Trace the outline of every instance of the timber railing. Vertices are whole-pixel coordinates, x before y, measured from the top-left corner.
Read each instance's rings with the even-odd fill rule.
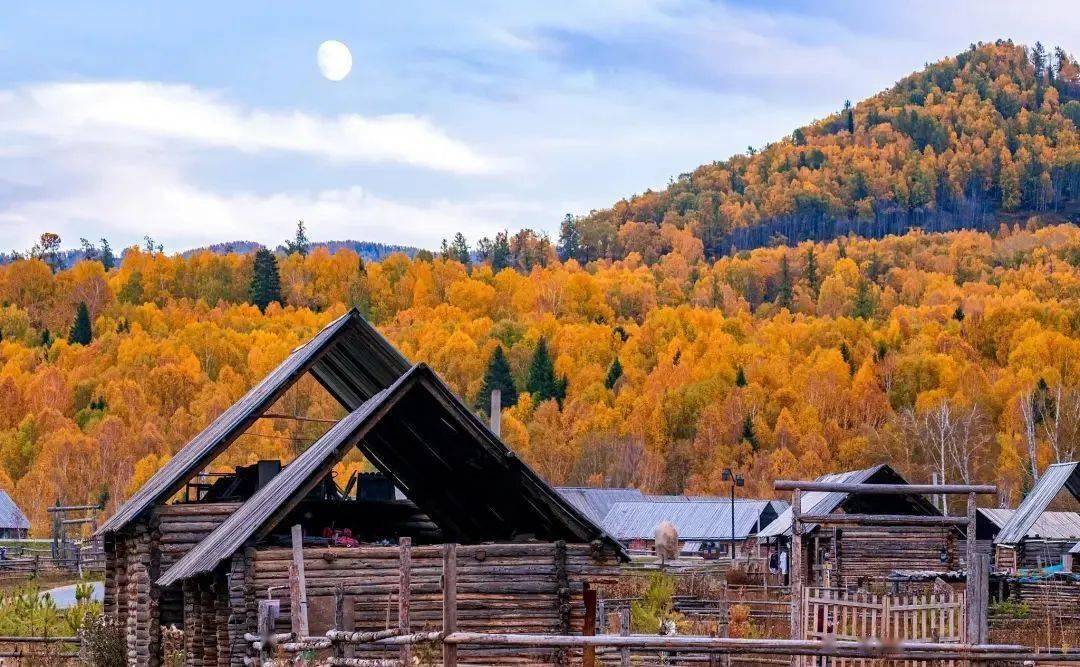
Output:
[[[44,664],[76,661],[83,662],[81,638],[73,636],[0,636],[0,665],[5,660],[13,660],[20,665],[24,660],[31,664]]]
[[[1080,651],[1056,650],[1035,651],[1026,646],[869,639],[855,641],[828,637],[817,639],[762,639],[692,636],[631,635],[629,609],[620,610],[620,634],[593,634],[596,620],[587,613],[584,635],[462,632],[457,629],[457,545],[448,544],[443,547],[442,630],[412,632],[408,614],[410,599],[406,559],[398,598],[399,610],[398,626],[374,631],[352,631],[344,629],[345,597],[342,586],[335,593],[335,627],[322,635],[308,635],[306,618],[297,618],[297,611],[307,607],[302,596],[293,607],[293,626],[304,632],[275,633],[276,600],[259,600],[257,633],[243,636],[257,656],[244,657],[245,664],[260,667],[282,667],[292,663],[296,654],[310,652],[307,662],[325,666],[358,667],[393,667],[412,664],[411,651],[424,645],[441,651],[443,667],[457,667],[459,649],[550,649],[562,657],[556,662],[566,664],[569,651],[580,652],[580,665],[593,667],[600,658],[630,667],[632,654],[694,655],[694,662],[707,662],[713,665],[727,664],[732,656],[789,656],[795,661],[801,656],[822,656],[835,658],[925,661],[1018,662],[1080,662]],[[356,657],[358,647],[382,650],[381,656],[397,653],[397,657]],[[292,581],[290,588],[298,593],[305,588],[300,581]],[[293,567],[293,578],[304,576]]]

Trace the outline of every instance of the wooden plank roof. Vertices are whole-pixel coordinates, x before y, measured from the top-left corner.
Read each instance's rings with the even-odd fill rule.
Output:
[[[940,515],[940,511],[922,495],[887,496],[864,494],[854,497],[847,492],[809,491],[802,494],[801,513],[811,515],[828,515],[840,508],[846,511],[857,511],[861,508],[868,513],[885,513],[915,515]],[[864,469],[824,475],[815,480],[825,482],[858,483],[907,484],[906,480],[888,464],[880,464]],[[759,539],[791,534],[792,512],[790,506],[775,520],[758,533]],[[806,524],[803,530],[810,532],[816,528],[816,524]]]
[[[189,480],[225,449],[306,372],[310,372],[346,410],[353,411],[374,394],[388,386],[408,370],[408,361],[353,308],[319,332],[313,339],[298,348],[267,376],[205,428],[167,462],[98,530],[99,534],[119,531],[154,505],[165,501],[182,489]]]
[[[1080,501],[1080,462],[1063,462],[1049,466],[995,538],[993,543],[1008,544],[1017,544],[1030,534],[1032,528],[1044,513],[1046,509],[1064,488]]]
[[[586,543],[601,539],[618,557],[627,558],[624,549],[599,526],[563,498],[522,461],[427,367],[422,364],[413,367],[387,388],[374,395],[329,430],[156,581],[162,587],[210,571],[244,545],[269,534],[354,445],[441,529],[448,539],[459,542],[514,541],[531,538]]]

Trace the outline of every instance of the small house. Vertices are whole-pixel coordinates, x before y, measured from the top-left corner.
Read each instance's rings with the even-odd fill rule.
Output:
[[[22,511],[5,491],[0,490],[0,539],[10,540],[15,539],[27,539],[30,528],[30,522]]]
[[[1020,571],[1060,565],[1080,536],[1080,513],[1073,511],[1047,511],[1058,498],[1080,500],[1080,462],[1066,462],[1050,465],[1005,524],[1001,528],[994,540],[994,561],[996,569],[1014,573]]]
[[[960,566],[957,545],[958,532],[954,528],[931,526],[875,526],[825,527],[803,523],[803,562],[806,568],[803,579],[811,585],[851,586],[884,581],[895,570],[927,570],[948,571]],[[941,511],[922,495],[883,495],[812,491],[802,493],[801,515],[847,514],[941,516]],[[867,469],[824,475],[816,481],[860,484],[908,484],[906,480],[888,464],[880,464]],[[789,550],[793,519],[790,507],[757,535],[773,549]]]
[[[301,549],[312,632],[326,632],[335,594],[343,595],[345,630],[373,630],[399,626],[390,611],[400,568],[411,570],[412,621],[418,630],[438,614],[442,544],[458,543],[458,603],[469,612],[459,617],[458,629],[569,634],[584,631],[584,591],[613,581],[626,551],[596,523],[568,502],[519,459],[426,365],[410,366],[354,309],[322,330],[186,445],[98,530],[105,537],[106,569],[104,612],[126,625],[129,665],[162,665],[161,625],[183,627],[186,665],[244,665],[250,651],[243,635],[256,632],[257,599],[280,599],[279,631],[285,631],[291,603],[288,572],[294,549]],[[305,373],[310,373],[349,413],[289,463],[260,462],[223,476],[203,475],[210,462],[261,416]],[[378,474],[359,476],[340,487],[332,470],[346,455],[357,450]],[[302,526],[303,543],[293,541],[292,526]],[[397,543],[405,537],[413,544],[410,556]],[[507,608],[527,609],[529,613],[501,614]],[[484,656],[485,664],[498,664],[500,656]],[[537,662],[550,662],[551,655],[536,655]]]

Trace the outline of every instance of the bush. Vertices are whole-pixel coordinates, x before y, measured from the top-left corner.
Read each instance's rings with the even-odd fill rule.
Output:
[[[681,618],[673,609],[673,598],[676,582],[674,577],[660,572],[650,575],[649,584],[641,600],[634,601],[631,606],[631,623],[633,632],[641,634],[658,634],[665,621],[677,621]]]
[[[988,608],[990,616],[1017,619],[1025,619],[1029,618],[1031,612],[1029,606],[1025,603],[1006,600],[991,603]]]
[[[125,629],[115,619],[99,614],[87,613],[81,627],[80,635],[91,664],[95,667],[123,667],[127,660],[127,650]]]

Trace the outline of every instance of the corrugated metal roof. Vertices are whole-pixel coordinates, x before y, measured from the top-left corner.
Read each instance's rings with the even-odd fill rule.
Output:
[[[708,500],[646,500],[614,503],[603,523],[605,529],[618,540],[653,539],[656,527],[664,520],[675,525],[681,540],[730,539],[732,534],[731,519],[732,503],[726,499],[713,498]],[[734,504],[735,516],[735,539],[742,539],[754,533],[760,520],[764,525],[776,514],[771,501],[763,500],[736,499]]]
[[[1080,539],[1080,512],[1064,511],[1047,511],[1040,514],[1033,525],[1029,529],[1026,538],[1039,538],[1057,540],[1065,540]],[[979,512],[988,518],[1000,527],[1005,526],[1018,511],[1010,508],[979,508]]]
[[[604,519],[614,504],[621,501],[642,500],[646,498],[639,490],[630,488],[561,487],[557,487],[556,491],[568,502],[595,522],[602,525]]]
[[[226,410],[178,452],[160,469],[98,530],[98,534],[117,531],[155,504],[163,502],[180,490],[189,479],[226,448],[306,372],[310,372],[347,410],[354,411],[366,400],[401,376],[410,367],[404,357],[377,332],[356,310],[352,309],[319,332],[314,338],[297,349],[237,402]]]
[[[1018,543],[1028,536],[1041,515],[1063,488],[1068,490],[1080,501],[1080,462],[1068,462],[1050,465],[996,537],[993,543],[1012,544]]]
[[[1079,542],[1071,548],[1069,552],[1071,554],[1080,554],[1080,542]]]
[[[419,364],[337,423],[173,566],[156,582],[163,586],[210,571],[252,539],[257,539],[271,531],[335,465],[353,445],[358,447],[365,457],[411,499],[451,540],[466,543],[513,540],[527,536],[549,540],[562,539],[581,543],[603,539],[625,559],[625,551],[599,526],[565,500],[513,454],[427,366]]]
[[[977,511],[988,519],[1000,529],[1003,526],[1009,521],[1016,511],[1014,508],[978,508]]]
[[[30,523],[25,515],[5,491],[0,490],[0,528],[5,529],[25,529],[29,531]]]
[[[907,483],[905,479],[887,464],[880,464],[866,469],[828,474],[820,477],[815,481],[850,483]],[[833,512],[842,505],[848,502],[851,494],[839,492],[810,491],[802,493],[801,506],[801,514],[825,515]],[[886,502],[900,502],[909,506],[902,509],[907,513],[926,514],[940,514],[940,512],[922,496],[873,496],[865,493],[860,499],[853,499],[852,502],[869,501],[876,498]],[[765,538],[791,534],[792,514],[790,506],[778,518],[759,533],[758,537]],[[804,530],[808,532],[816,528],[816,524],[804,524]],[[901,508],[893,507],[894,513],[900,513]]]

